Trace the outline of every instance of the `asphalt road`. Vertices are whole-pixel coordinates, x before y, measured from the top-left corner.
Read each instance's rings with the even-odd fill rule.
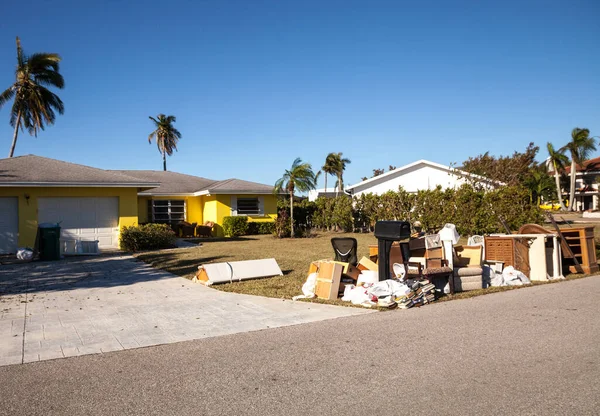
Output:
[[[217,415],[293,415],[510,414],[565,415],[600,414],[600,277],[578,280],[489,295],[472,299],[440,303],[412,310],[363,315],[295,326],[132,350],[4,367],[0,368],[0,415],[96,414]]]

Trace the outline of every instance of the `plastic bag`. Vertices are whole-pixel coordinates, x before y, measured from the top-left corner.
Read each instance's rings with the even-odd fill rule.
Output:
[[[400,297],[404,296],[410,292],[410,288],[405,284],[392,279],[388,279],[377,283],[367,290],[368,294],[381,298],[392,296],[393,297]]]
[[[292,298],[294,300],[302,299],[305,298],[310,299],[316,297],[314,292],[316,287],[317,273],[311,273],[307,278],[306,282],[303,284],[302,289],[303,295],[299,295]]]
[[[503,285],[514,286],[519,286],[525,284],[531,284],[529,278],[521,272],[517,270],[512,266],[508,266],[504,268],[502,273],[502,277],[504,281]]]
[[[379,276],[377,271],[365,270],[363,270],[359,276],[358,278],[357,285],[363,284],[374,284],[378,282],[379,280]]]
[[[18,260],[26,260],[28,261],[33,259],[33,252],[31,249],[27,248],[19,248],[17,251],[16,256]]]

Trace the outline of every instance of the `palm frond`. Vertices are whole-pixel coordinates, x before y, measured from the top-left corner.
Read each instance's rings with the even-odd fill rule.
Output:
[[[16,88],[13,86],[11,86],[0,94],[0,108],[1,108],[15,96],[16,92]]]

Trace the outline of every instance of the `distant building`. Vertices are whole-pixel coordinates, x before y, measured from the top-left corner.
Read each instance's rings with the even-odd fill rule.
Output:
[[[408,192],[415,193],[420,190],[425,190],[434,189],[440,185],[442,189],[457,188],[466,183],[476,183],[485,188],[491,188],[500,184],[487,178],[465,172],[452,167],[425,160],[420,160],[347,187],[346,192],[355,196],[371,193],[379,195],[391,190],[396,192],[401,187]]]
[[[598,182],[598,178],[600,178],[600,157],[585,161],[582,165],[576,165],[575,201],[574,206],[576,211],[596,210],[599,209],[599,196],[600,194]],[[569,189],[562,189],[562,198],[568,200],[569,196]],[[565,167],[565,173],[570,181],[571,164]],[[548,165],[550,175],[555,175],[551,165]]]

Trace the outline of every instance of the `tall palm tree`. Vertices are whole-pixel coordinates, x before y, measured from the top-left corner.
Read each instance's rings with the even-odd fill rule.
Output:
[[[301,192],[307,192],[316,188],[316,178],[311,165],[308,163],[303,163],[300,158],[296,158],[294,161],[290,170],[286,170],[284,174],[280,179],[275,182],[274,193],[288,192],[290,197],[290,210],[291,232],[291,237],[294,237],[293,201],[295,189]]]
[[[568,150],[571,155],[570,189],[569,202],[569,212],[574,210],[575,191],[576,179],[576,168],[578,164],[583,169],[583,162],[589,159],[590,153],[596,150],[595,138],[589,136],[589,129],[583,128],[574,128],[571,133],[571,141],[561,149],[564,150]]]
[[[159,150],[163,157],[163,168],[165,172],[167,170],[166,163],[166,155],[172,156],[173,150],[177,150],[177,142],[182,136],[180,132],[172,125],[176,121],[176,117],[171,115],[167,116],[163,114],[159,114],[156,119],[150,116],[149,118],[153,121],[156,129],[147,137],[150,144],[154,138],[155,139]]]
[[[337,178],[336,185],[335,183],[336,189],[336,194],[343,191],[343,184],[344,186],[343,178],[343,174],[346,168],[346,165],[351,163],[351,160],[347,158],[343,158],[342,152],[334,153],[333,162],[335,167],[335,171],[334,173]]]
[[[325,191],[326,193],[327,191],[327,181],[328,175],[335,175],[336,169],[337,169],[336,162],[336,153],[329,153],[326,157],[325,163],[324,164],[321,169],[322,172],[324,172],[325,186],[324,185]]]
[[[561,210],[566,210],[563,200],[562,196],[560,180],[560,174],[564,169],[565,166],[568,162],[568,157],[564,153],[564,149],[555,149],[552,144],[553,143],[547,142],[547,148],[549,156],[548,162],[552,165],[554,176],[557,195],[559,202]]]
[[[27,130],[29,134],[36,137],[39,130],[44,130],[46,125],[54,124],[56,117],[56,112],[64,114],[64,105],[58,96],[46,87],[55,87],[60,89],[64,88],[64,80],[59,71],[59,64],[61,57],[55,53],[35,53],[28,56],[23,53],[19,37],[16,38],[17,54],[16,82],[0,94],[0,109],[14,97],[14,101],[11,110],[10,125],[14,128],[13,138],[8,157],[13,157],[19,131]]]
[[[535,165],[531,170],[529,177],[526,179],[525,184],[529,190],[530,194],[530,202],[537,205],[541,204],[541,198],[552,198],[554,185],[551,178],[548,174],[546,167],[543,165]]]

